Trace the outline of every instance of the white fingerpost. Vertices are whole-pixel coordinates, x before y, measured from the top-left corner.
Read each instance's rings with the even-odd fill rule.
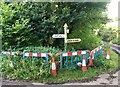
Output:
[[[65,34],[64,43],[64,49],[66,52],[67,42],[67,37],[68,25],[65,23],[63,27],[64,27],[64,36]]]
[[[64,34],[54,34],[53,33],[52,38],[64,38],[64,50],[66,53],[67,43],[69,43],[80,42],[82,40],[80,38],[68,39],[67,38],[67,33],[69,33],[68,25],[65,23],[63,27],[64,27]]]

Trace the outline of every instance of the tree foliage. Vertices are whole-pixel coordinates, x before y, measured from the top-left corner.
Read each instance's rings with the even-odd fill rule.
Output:
[[[67,23],[69,27],[70,32],[68,36],[68,38],[75,38],[77,37],[82,39],[83,40],[79,43],[77,43],[79,47],[77,48],[83,47],[88,48],[88,46],[85,47],[85,45],[90,45],[88,44],[96,42],[97,37],[94,37],[93,33],[93,29],[95,29],[99,28],[104,24],[106,23],[106,17],[103,13],[106,9],[106,2],[85,2],[75,3],[60,2],[56,2],[38,3],[28,2],[26,3],[0,3],[0,5],[2,9],[1,14],[2,28],[3,36],[2,34],[3,43],[2,43],[4,47],[11,46],[26,46],[30,45],[37,46],[43,45],[44,46],[54,46],[62,48],[63,46],[63,39],[53,39],[52,36],[53,34],[62,33],[64,32],[63,29],[64,31],[63,27],[64,23]],[[90,38],[89,41],[86,39]]]

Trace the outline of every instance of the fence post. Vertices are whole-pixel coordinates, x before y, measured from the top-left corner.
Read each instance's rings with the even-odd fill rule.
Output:
[[[66,56],[66,69],[68,69],[68,56]]]
[[[1,53],[2,59],[4,56],[4,51],[2,51]]]
[[[62,60],[63,62],[62,54],[60,54],[60,69],[62,69]]]
[[[48,65],[48,54],[46,52],[46,62]]]
[[[71,56],[71,63],[73,69],[74,67],[73,60],[73,56]]]
[[[78,55],[76,55],[76,66],[78,62]]]

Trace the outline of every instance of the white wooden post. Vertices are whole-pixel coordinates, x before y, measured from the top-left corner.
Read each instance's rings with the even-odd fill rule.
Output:
[[[64,49],[66,52],[67,44],[67,33],[68,25],[65,23],[63,27],[64,27],[64,36],[65,34],[64,43]]]

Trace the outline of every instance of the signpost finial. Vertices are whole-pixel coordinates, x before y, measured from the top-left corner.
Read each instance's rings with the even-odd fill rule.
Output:
[[[68,26],[66,22],[63,27],[66,28],[68,28]]]

